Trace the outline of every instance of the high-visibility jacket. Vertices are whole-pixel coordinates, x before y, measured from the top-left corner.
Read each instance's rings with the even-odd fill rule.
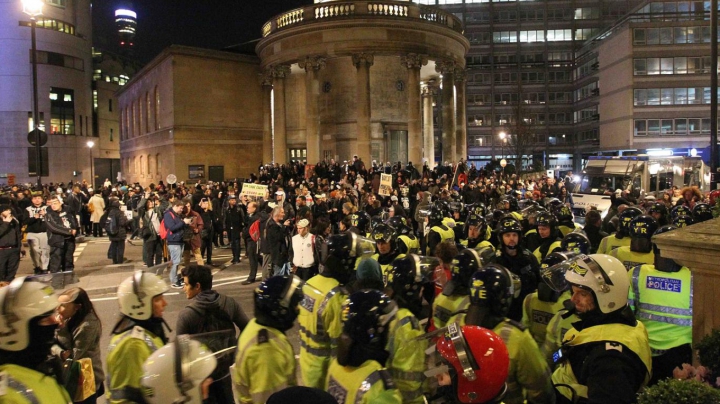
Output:
[[[339,404],[372,404],[376,403],[389,404],[399,404],[403,402],[400,394],[387,370],[382,367],[377,361],[367,360],[360,367],[342,366],[334,358],[330,365],[324,390],[332,395]]]
[[[546,328],[546,335],[543,343],[540,347],[542,353],[550,367],[554,369],[555,365],[553,358],[553,354],[561,347],[564,336],[572,327],[572,323],[580,321],[580,318],[574,314],[564,319],[563,316],[568,310],[562,309],[553,316]]]
[[[140,326],[134,326],[133,328],[119,334],[112,336],[108,350],[107,359],[106,383],[108,387],[107,398],[112,403],[144,402],[141,385],[141,378],[143,374],[142,365],[151,354],[164,345],[163,340]]]
[[[392,279],[392,272],[393,262],[398,259],[403,258],[407,255],[403,254],[395,254],[395,253],[380,257],[380,255],[376,253],[370,257],[375,260],[379,263],[381,270],[384,284],[387,285]]]
[[[399,246],[398,248],[401,253],[408,254],[420,254],[420,244],[419,240],[416,236],[412,235],[400,235],[397,239]]]
[[[611,251],[617,248],[625,246],[630,247],[630,236],[626,236],[620,239],[614,234],[606,237],[602,239],[598,248],[597,253],[600,254],[610,254]]]
[[[580,230],[582,230],[582,226],[577,223],[574,223],[573,227],[572,227],[565,225],[558,225],[558,229],[562,235],[562,237],[564,237],[568,234],[579,229]]]
[[[663,272],[658,270],[652,265],[644,265],[633,268],[629,274],[631,282],[629,298],[629,306],[634,309],[636,316],[645,326],[647,330],[651,349],[654,356],[662,355],[664,351],[682,345],[692,343],[693,291],[691,271],[686,267],[677,272]]]
[[[279,330],[258,324],[254,318],[247,325],[239,337],[234,367],[232,373],[234,394],[240,403],[265,403],[272,394],[285,388],[296,384],[295,367],[295,358],[292,346],[286,336]]]
[[[561,244],[562,240],[557,240],[551,244],[550,245],[544,255],[543,254],[541,250],[542,246],[542,245],[533,251],[533,255],[537,258],[539,264],[540,263],[541,263],[544,258],[548,255],[556,250],[560,251],[561,250],[562,250]]]
[[[507,319],[494,327],[493,331],[502,338],[508,350],[510,359],[510,367],[507,380],[508,390],[503,400],[504,404],[522,404],[526,401],[534,403],[554,403],[554,393],[552,384],[550,380],[550,370],[539,349],[528,330],[523,327],[520,323]]]
[[[386,348],[390,356],[387,361],[386,366],[402,397],[403,403],[408,404],[424,404],[422,385],[426,378],[424,374],[426,369],[425,358],[425,351],[427,347],[427,341],[417,338],[423,336],[424,332],[420,326],[417,319],[408,309],[400,308],[395,317],[388,325],[388,342]]]
[[[65,389],[59,385],[55,379],[34,370],[17,365],[11,364],[0,365],[0,375],[4,375],[1,385],[5,388],[0,393],[0,403],[7,404],[70,404],[72,401]]]
[[[637,266],[645,264],[650,265],[654,265],[654,254],[652,251],[645,253],[631,251],[629,246],[625,246],[614,249],[608,254],[619,259],[628,271]]]
[[[578,331],[574,328],[570,329],[564,337],[563,346],[568,348],[568,356],[572,355],[572,349],[581,345],[602,343],[607,351],[614,351],[624,353],[628,350],[634,353],[631,360],[638,358],[644,366],[646,373],[643,385],[649,382],[652,365],[652,361],[647,332],[642,322],[637,321],[635,326],[616,323],[597,325]],[[558,392],[568,400],[572,400],[573,390],[577,397],[588,399],[588,386],[580,384],[571,364],[571,358],[559,364],[552,376],[552,380]],[[592,368],[594,361],[585,361],[582,368]],[[598,361],[605,359],[602,355],[592,355]],[[578,368],[578,373],[584,370]]]
[[[468,308],[470,304],[470,299],[469,295],[454,295],[448,296],[442,293],[435,297],[433,304],[433,324],[438,329],[446,326],[453,315],[454,315]]]
[[[301,378],[304,386],[323,389],[330,360],[337,346],[337,341],[342,331],[342,323],[341,318],[342,304],[347,296],[346,290],[341,286],[337,280],[321,275],[317,275],[306,282],[303,288],[304,297],[299,306],[299,313],[298,320],[300,332],[300,348],[299,361]]]
[[[440,237],[440,242],[449,241],[454,241],[454,230],[451,228],[444,229],[439,226],[434,226],[430,228],[430,232],[436,232]],[[433,251],[429,251],[430,247],[428,246],[426,250],[426,255],[432,255]]]
[[[495,250],[495,247],[490,242],[486,240],[482,240],[478,239],[471,242],[467,239],[460,240],[460,244],[468,248],[479,249],[485,247]]]
[[[523,315],[521,323],[527,328],[539,346],[542,346],[546,336],[547,327],[554,315],[564,307],[562,302],[570,298],[570,291],[565,291],[556,302],[546,302],[541,300],[538,296],[538,292],[534,292],[526,296],[523,305]]]

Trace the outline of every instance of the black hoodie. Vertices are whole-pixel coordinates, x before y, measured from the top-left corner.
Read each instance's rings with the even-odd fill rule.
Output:
[[[238,303],[233,299],[217,292],[213,290],[203,290],[193,298],[189,306],[184,308],[179,312],[176,327],[176,335],[191,334],[202,333],[206,318],[199,313],[204,313],[219,309],[225,311],[235,325],[242,331],[249,321],[246,315]],[[192,308],[198,309],[197,311]]]

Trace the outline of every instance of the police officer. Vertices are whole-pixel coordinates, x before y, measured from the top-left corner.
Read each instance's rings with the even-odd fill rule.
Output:
[[[713,218],[712,209],[709,204],[703,203],[699,203],[695,205],[692,211],[694,221],[697,223],[709,220]]]
[[[673,369],[692,362],[692,273],[688,268],[678,264],[670,258],[661,257],[657,244],[653,244],[654,256],[654,264],[637,266],[630,271],[631,288],[629,304],[636,316],[647,328],[652,356],[652,377],[650,385],[673,375]],[[654,234],[662,234],[678,228],[672,225],[666,225],[657,230]]]
[[[458,201],[454,201],[447,204],[450,211],[451,217],[455,223],[454,230],[456,242],[460,242],[463,235],[462,229],[464,229],[466,216],[463,208],[463,204]]]
[[[582,226],[574,222],[574,216],[570,207],[564,204],[556,206],[553,211],[557,219],[558,225],[557,227],[559,232],[563,235],[560,236],[563,237],[572,232],[578,230],[582,230]]]
[[[427,246],[426,255],[430,256],[434,256],[435,248],[438,244],[444,241],[454,241],[455,237],[454,230],[443,224],[444,214],[440,207],[436,206],[433,206],[427,219],[428,223],[427,225],[430,229],[427,236]]]
[[[112,336],[108,350],[106,380],[108,388],[108,398],[111,403],[143,402],[143,398],[140,380],[143,374],[141,366],[144,361],[167,342],[164,328],[166,324],[162,317],[167,303],[163,295],[169,288],[165,281],[155,274],[138,270],[119,285],[117,293],[121,316],[111,332]]]
[[[494,249],[494,247],[489,240],[491,236],[491,231],[484,218],[474,214],[469,214],[465,223],[465,232],[464,230],[465,239],[461,240],[460,243],[464,247],[473,249],[482,248],[489,248]]]
[[[618,217],[618,228],[617,232],[602,239],[597,251],[598,254],[609,254],[612,250],[622,246],[629,246],[630,244],[629,232],[630,222],[636,217],[642,215],[642,211],[640,209],[633,207],[628,207],[622,211]]]
[[[695,221],[692,216],[684,215],[680,215],[673,218],[672,223],[674,225],[679,228],[689,226],[695,223]]]
[[[554,214],[548,212],[544,212],[537,215],[536,219],[537,233],[534,235],[537,239],[537,247],[533,250],[533,254],[539,263],[549,254],[561,249],[561,241],[563,236],[557,228],[557,220]]]
[[[659,226],[663,226],[669,223],[667,206],[662,202],[655,202],[648,210],[648,214],[654,218],[658,223]]]
[[[543,282],[539,282],[537,291],[527,295],[523,302],[523,315],[521,323],[527,328],[539,346],[543,346],[547,333],[547,327],[554,315],[564,308],[563,302],[571,297],[568,289],[560,294]],[[577,253],[563,251],[561,252],[554,252],[546,257],[541,264],[541,274],[548,268],[553,266],[579,254]]]
[[[508,195],[503,197],[501,201],[502,209],[506,216],[512,217],[522,223],[523,218],[519,211],[519,205],[517,200],[514,196]]]
[[[510,365],[510,360],[507,347],[493,331],[484,328],[470,325],[460,326],[456,322],[448,325],[446,333],[435,343],[435,349],[439,354],[443,365],[427,370],[426,375],[430,377],[435,376],[438,382],[440,395],[448,403],[495,403],[501,401],[507,390],[506,381]]]
[[[200,342],[192,339],[187,335],[182,335],[172,342],[155,351],[143,364],[144,375],[141,380],[142,388],[146,402],[150,404],[182,403],[193,404],[203,404],[203,396],[207,395],[203,390],[203,385],[218,364],[214,353]]]
[[[376,242],[377,249],[377,253],[372,256],[372,259],[376,260],[380,265],[383,278],[383,282],[386,286],[391,277],[392,264],[394,260],[405,257],[405,255],[398,252],[396,238],[396,230],[392,227],[386,224],[380,224],[372,231],[371,239]]]
[[[629,272],[635,266],[646,264],[652,265],[654,261],[654,255],[652,251],[652,246],[651,239],[658,227],[655,219],[650,216],[644,215],[633,218],[630,224],[629,233],[631,242],[629,246],[623,246],[611,251],[610,255],[614,256],[620,260]]]
[[[561,242],[561,251],[565,251],[577,253],[588,254],[590,253],[591,243],[587,236],[583,233],[577,232],[573,232],[566,235]]]
[[[364,237],[369,237],[370,231],[371,231],[370,227],[371,219],[367,212],[363,211],[358,211],[349,215],[351,227],[350,230],[355,232],[360,235]]]
[[[502,401],[507,404],[522,404],[526,401],[534,403],[555,403],[554,394],[550,378],[550,370],[530,332],[520,323],[506,317],[515,296],[516,279],[507,269],[497,264],[489,264],[475,272],[472,276],[470,283],[471,304],[464,318],[458,318],[458,324],[475,325],[490,329],[500,336],[509,351],[510,367],[507,379],[508,392]]]
[[[303,298],[302,289],[303,282],[300,278],[293,276],[276,276],[263,281],[254,292],[255,318],[250,321],[239,337],[234,367],[231,371],[234,394],[238,403],[263,403],[274,393],[295,384],[295,358],[292,346],[284,333],[292,327],[298,315],[297,306]]]
[[[397,249],[402,254],[418,254],[420,251],[420,241],[413,233],[412,229],[408,224],[407,219],[403,217],[395,216],[388,220],[387,224],[396,229],[398,233],[397,239]]]
[[[527,250],[523,248],[521,244],[523,231],[519,222],[512,218],[506,218],[501,220],[497,227],[498,231],[498,239],[500,246],[492,262],[498,263],[520,278],[521,282],[521,290],[519,296],[513,300],[508,317],[516,321],[520,321],[522,317],[522,307],[525,297],[536,290],[539,280],[539,264],[534,255]]]
[[[342,234],[329,236],[322,248],[320,260],[324,268],[322,272],[307,281],[303,288],[304,297],[300,305],[298,320],[300,327],[300,347],[299,362],[302,384],[308,387],[323,389],[328,367],[337,345],[337,341],[342,329],[341,316],[342,304],[348,295],[345,285],[354,281],[356,264],[360,259],[368,257],[376,251],[373,242],[348,231]]]
[[[57,324],[54,313],[58,303],[52,288],[26,277],[17,277],[7,286],[0,288],[0,376],[0,402],[24,404],[65,404],[71,401],[65,389],[58,384],[56,378],[47,376],[52,374],[50,366],[46,363],[53,343]]]
[[[693,215],[692,211],[688,206],[684,205],[677,205],[671,209],[670,215],[672,220],[675,220],[677,217],[684,216],[692,217]]]
[[[466,310],[470,304],[469,295],[470,278],[475,271],[487,262],[488,256],[492,253],[492,249],[486,249],[490,254],[470,249],[463,249],[453,260],[451,268],[452,274],[451,278],[445,285],[441,294],[435,297],[432,310],[433,316],[433,324],[438,329],[446,326],[455,315]],[[481,253],[485,256],[481,258]]]
[[[398,305],[398,311],[388,325],[389,333],[388,343],[386,349],[389,354],[387,367],[402,396],[403,404],[423,404],[422,385],[424,379],[426,342],[420,338],[424,333],[418,322],[422,309],[422,288],[429,279],[433,269],[440,265],[436,258],[412,255],[396,259],[392,266],[392,275],[386,289],[386,294]]]
[[[389,324],[396,314],[398,309],[396,304],[387,296],[377,290],[364,290],[351,294],[343,306],[343,320],[342,337],[340,338],[337,358],[333,359],[329,368],[325,386],[325,390],[333,396],[339,404],[402,403],[402,398],[389,373],[385,367],[389,354],[387,350]]]
[[[570,285],[572,289],[572,302],[581,321],[574,324],[565,336],[561,350],[554,355],[559,365],[551,376],[561,403],[577,402],[577,398],[593,403],[635,402],[637,392],[649,381],[651,369],[651,352],[645,327],[635,317],[627,305],[629,282],[625,268],[618,259],[604,254],[580,255],[580,256],[550,268],[543,280],[558,292]]]

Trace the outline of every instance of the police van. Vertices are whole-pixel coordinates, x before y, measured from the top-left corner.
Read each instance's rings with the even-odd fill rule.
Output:
[[[670,189],[674,186],[681,188],[687,186],[696,186],[703,191],[709,189],[710,175],[709,170],[700,157],[668,156],[659,157],[644,155],[635,156],[590,156],[580,178],[575,178],[575,186],[572,193],[574,205],[573,210],[576,217],[584,218],[585,213],[593,207],[600,211],[603,219],[611,206],[611,194],[620,191],[627,191],[638,200],[650,194],[660,200],[664,191]]]

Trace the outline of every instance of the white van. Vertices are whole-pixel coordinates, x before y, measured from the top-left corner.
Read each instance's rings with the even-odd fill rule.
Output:
[[[611,205],[610,195],[618,190],[628,190],[630,194],[639,199],[647,195],[652,195],[660,199],[664,191],[675,186],[679,188],[687,186],[697,186],[701,191],[709,190],[710,175],[709,169],[699,157],[688,157],[678,156],[658,157],[643,155],[636,156],[591,156],[588,161],[580,177],[576,182],[572,195],[574,204],[573,210],[576,217],[584,217],[586,211],[595,206],[604,219]]]

